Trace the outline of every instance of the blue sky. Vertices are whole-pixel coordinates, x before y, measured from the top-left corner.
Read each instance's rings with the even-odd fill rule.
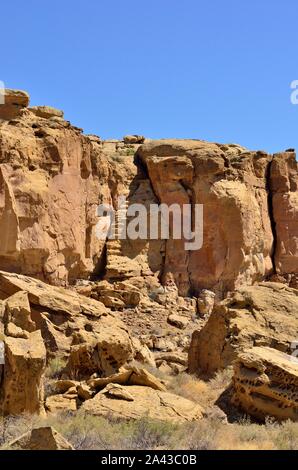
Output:
[[[1,3],[1,57],[0,78],[7,87],[29,90],[32,105],[45,104],[64,109],[66,118],[89,133],[95,133],[104,138],[120,138],[127,133],[137,133],[153,138],[170,137],[195,138],[223,142],[236,142],[253,149],[262,149],[272,152],[298,146],[298,107],[290,103],[290,83],[298,77],[298,0],[204,0],[85,0],[53,0],[45,2],[34,0],[13,0]]]

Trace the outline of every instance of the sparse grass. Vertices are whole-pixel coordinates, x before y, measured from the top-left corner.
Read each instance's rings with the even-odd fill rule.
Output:
[[[124,153],[125,155],[130,156],[134,155],[136,152],[134,148],[125,148]]]
[[[66,366],[66,360],[62,358],[57,357],[50,360],[48,364],[45,372],[45,376],[51,379],[58,379],[60,378],[62,373]]]
[[[111,156],[111,159],[115,162],[119,163],[123,163],[124,159],[123,160],[123,155],[117,154],[115,154]]]
[[[55,389],[54,384],[56,380],[60,379],[63,372],[66,366],[66,360],[61,358],[55,358],[50,360],[45,371],[44,380],[43,382],[44,386],[44,394],[45,398],[53,394]]]
[[[229,385],[231,381],[232,373],[232,369],[226,369],[222,371],[218,371],[214,377],[208,381],[204,381],[186,373],[179,374],[170,378],[170,388],[172,392],[182,396],[198,403],[204,407],[212,406],[221,394]]]
[[[176,449],[205,450],[230,449],[247,450],[289,450],[298,449],[298,424],[288,421],[281,424],[270,422],[260,425],[253,423],[246,419],[233,424],[225,424],[215,419],[204,419],[194,422],[181,425],[150,420],[145,418],[138,421],[121,421],[110,418],[95,417],[79,411],[75,413],[63,413],[45,418],[25,415],[20,417],[12,417],[0,420],[0,448],[5,449],[7,443],[36,426],[54,426],[76,449],[97,450],[130,450],[163,449],[172,450]]]
[[[201,404],[204,406],[204,402],[206,402],[209,391],[207,383],[204,382],[186,373],[182,373],[175,376],[172,376],[170,382],[170,390],[174,393]]]

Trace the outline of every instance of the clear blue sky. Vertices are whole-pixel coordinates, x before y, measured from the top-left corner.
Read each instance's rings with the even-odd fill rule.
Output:
[[[1,4],[1,47],[0,78],[7,87],[28,90],[31,96],[31,105],[45,104],[64,109],[66,118],[90,133],[95,133],[104,138],[121,138],[124,134],[137,133],[153,138],[168,137],[196,138],[224,142],[236,142],[254,149],[263,149],[272,152],[298,146],[298,107],[290,103],[290,83],[298,77],[298,0],[96,0],[47,0],[12,0]]]

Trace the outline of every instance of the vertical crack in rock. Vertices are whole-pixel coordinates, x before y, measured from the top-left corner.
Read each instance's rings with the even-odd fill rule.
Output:
[[[188,185],[182,180],[180,180],[180,183],[183,188],[188,195],[189,203],[191,207],[191,230],[194,231],[195,225],[194,216],[195,218],[195,201],[194,203],[195,197],[194,192],[190,185]],[[186,269],[188,277],[188,283],[190,287],[190,291],[189,294],[191,294],[193,290],[193,288],[191,278],[191,272],[189,268],[190,258],[190,253],[188,250],[187,255]]]
[[[275,260],[277,241],[277,237],[276,222],[274,217],[273,198],[273,192],[271,182],[271,169],[274,156],[275,155],[273,155],[271,160],[269,161],[266,172],[265,176],[266,180],[266,189],[268,197],[268,213],[270,221],[273,240],[271,256],[272,263],[274,275],[276,272],[276,265]]]

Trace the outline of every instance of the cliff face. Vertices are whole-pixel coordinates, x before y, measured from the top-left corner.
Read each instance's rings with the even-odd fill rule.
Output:
[[[98,138],[83,136],[80,129],[75,128],[62,118],[57,110],[42,107],[35,109],[22,108],[14,119],[0,121],[0,222],[1,226],[0,241],[0,265],[5,270],[28,274],[45,280],[53,284],[67,284],[77,278],[89,276],[100,264],[104,243],[95,237],[96,209],[99,202],[112,203],[112,194],[117,192],[117,187],[121,188],[122,178],[116,173],[112,174],[113,165],[108,163],[107,156],[114,144],[101,145]],[[123,179],[126,183],[130,179],[129,168],[123,170]]]
[[[298,269],[298,176],[295,153],[290,151],[272,156],[263,152],[249,151],[237,145],[224,145],[192,140],[145,141],[130,139],[123,141],[102,141],[94,136],[84,136],[81,131],[63,119],[63,113],[48,107],[28,108],[28,100],[24,97],[15,104],[12,95],[0,117],[0,266],[3,270],[27,274],[57,285],[66,285],[79,278],[87,278],[92,275],[120,280],[133,277],[158,275],[164,285],[175,282],[181,295],[198,294],[201,289],[212,289],[219,297],[243,284],[251,284],[275,273],[282,275],[294,284]],[[98,220],[96,209],[99,203],[117,204],[117,195],[126,195],[129,204],[136,202],[149,206],[150,203],[203,204],[204,216],[203,246],[199,250],[185,251],[184,240],[98,240],[95,233]]]
[[[272,155],[260,151],[250,151],[236,144],[226,145],[195,140],[149,140],[139,136],[127,136],[122,140],[101,141],[98,136],[88,136],[64,119],[63,112],[46,106],[29,108],[29,94],[7,90],[5,104],[0,106],[0,339],[4,354],[0,366],[0,414],[57,412],[68,409],[74,411],[81,407],[91,414],[103,416],[111,411],[122,417],[152,416],[167,420],[190,421],[202,418],[202,409],[195,403],[167,392],[164,385],[145,370],[135,366],[135,360],[170,376],[184,371],[212,373],[239,361],[234,378],[234,402],[252,414],[259,406],[258,417],[268,410],[256,397],[255,387],[259,377],[242,390],[242,367],[249,375],[254,362],[253,356],[245,356],[245,351],[256,346],[267,346],[291,354],[296,341],[298,311],[298,170],[294,150]],[[177,239],[170,223],[170,238],[160,236],[161,218],[157,224],[159,237],[149,237],[152,219],[147,220],[147,235],[142,239],[98,239],[97,229],[107,222],[106,216],[97,212],[101,204],[113,206],[116,212],[115,227],[119,232],[123,215],[128,212],[128,221],[133,220],[129,211],[136,202],[152,210],[152,204],[191,208],[191,229],[203,234],[202,247],[186,247],[187,237]],[[44,396],[45,369],[51,370],[52,359],[64,362],[51,393],[46,387]],[[260,367],[273,383],[282,356],[273,354]],[[270,409],[273,416],[293,417],[294,399],[286,413],[279,414],[274,407]],[[196,204],[203,206],[203,225],[196,225]],[[286,367],[279,388],[288,377]],[[125,196],[124,206],[119,205],[119,196]],[[268,386],[261,390],[267,401]],[[146,225],[143,219],[139,232]]]

